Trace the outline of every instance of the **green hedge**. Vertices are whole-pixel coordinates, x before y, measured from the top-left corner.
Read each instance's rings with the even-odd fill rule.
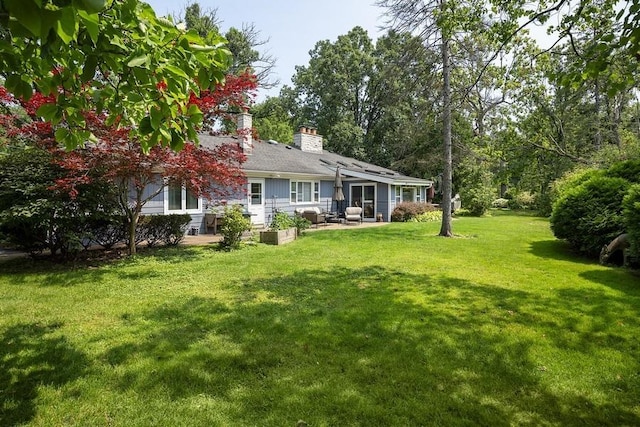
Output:
[[[622,178],[615,178],[592,173],[587,180],[573,186],[569,185],[564,188],[564,192],[554,204],[550,221],[554,235],[558,238],[567,240],[574,249],[589,256],[597,257],[603,245],[607,244],[616,237],[624,232],[625,228],[622,211],[622,201],[630,186],[630,182]]]
[[[159,243],[170,246],[174,246],[178,244],[184,239],[188,226],[192,219],[189,214],[172,214],[170,215],[156,215],[144,216],[139,219],[140,228],[138,239],[147,241],[147,245],[151,247]]]
[[[623,201],[623,211],[624,219],[631,246],[631,252],[636,258],[640,256],[640,184],[635,184],[629,188],[629,190]]]

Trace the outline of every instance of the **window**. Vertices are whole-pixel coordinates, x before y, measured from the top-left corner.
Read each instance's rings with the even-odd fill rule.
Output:
[[[405,202],[419,202],[420,200],[419,192],[417,192],[415,187],[402,187],[402,201]]]
[[[176,183],[167,185],[165,192],[165,196],[166,204],[165,211],[172,213],[200,212],[201,208],[201,200],[191,191],[185,187]]]
[[[305,181],[291,181],[290,186],[290,203],[304,203],[319,202],[319,182]]]
[[[398,204],[402,202],[402,198],[401,187],[399,186],[395,186],[395,203]]]

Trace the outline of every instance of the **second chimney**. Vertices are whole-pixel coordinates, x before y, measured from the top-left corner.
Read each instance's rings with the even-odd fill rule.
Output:
[[[321,135],[317,134],[316,129],[312,128],[305,127],[301,127],[298,132],[294,134],[293,145],[298,148],[302,151],[308,152],[321,153],[323,152],[323,139]]]

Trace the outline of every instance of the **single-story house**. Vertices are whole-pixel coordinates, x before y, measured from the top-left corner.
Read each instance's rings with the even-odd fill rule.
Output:
[[[362,206],[362,221],[389,221],[394,207],[401,202],[426,202],[433,185],[432,181],[403,175],[395,171],[323,150],[323,138],[315,130],[303,127],[294,136],[293,146],[272,141],[254,141],[250,133],[246,136],[222,136],[200,135],[200,144],[205,147],[214,147],[220,144],[239,144],[248,157],[243,166],[247,179],[246,193],[226,200],[226,204],[241,204],[249,215],[254,226],[268,226],[275,211],[282,211],[293,214],[296,210],[314,208],[329,212],[343,213],[347,206]],[[185,188],[177,188],[166,187],[164,193],[145,207],[143,214],[157,214],[188,213],[193,217],[191,225],[202,233],[206,232],[205,214],[216,208],[212,202],[192,197]],[[334,185],[336,181],[336,170],[339,171],[345,200],[338,202],[334,200]],[[251,114],[241,113],[238,118],[238,129],[252,128]]]

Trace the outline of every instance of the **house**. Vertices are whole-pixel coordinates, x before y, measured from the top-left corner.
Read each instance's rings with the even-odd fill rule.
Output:
[[[220,144],[240,144],[248,159],[243,166],[247,179],[246,193],[227,200],[227,204],[241,204],[250,215],[254,226],[268,226],[274,213],[279,210],[293,214],[297,208],[318,208],[324,211],[343,213],[347,206],[362,206],[362,221],[389,221],[394,207],[401,202],[426,202],[433,181],[405,176],[395,171],[323,150],[323,138],[313,129],[303,127],[294,136],[293,146],[272,141],[254,141],[250,135],[242,137],[200,135],[200,144],[205,147],[214,147]],[[193,218],[191,226],[198,228],[201,233],[206,231],[204,215],[213,206],[210,202],[191,197],[185,188],[166,188],[162,197],[162,214],[189,213]],[[336,171],[339,167],[345,200],[339,203],[333,200]],[[252,128],[251,114],[243,113],[238,116],[238,129]],[[142,213],[158,213],[160,205],[157,200]]]

